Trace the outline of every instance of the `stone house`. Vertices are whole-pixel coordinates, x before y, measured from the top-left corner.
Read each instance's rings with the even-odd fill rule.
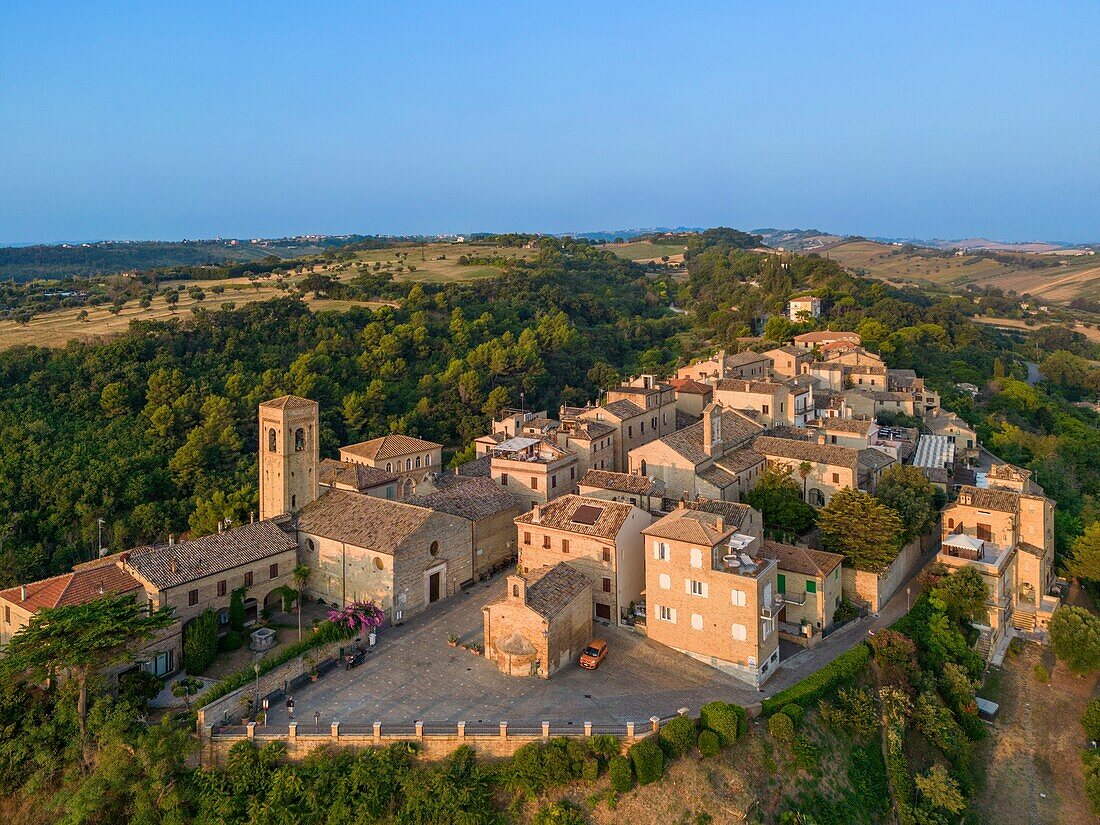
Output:
[[[804,640],[813,640],[831,627],[835,610],[840,606],[843,586],[842,569],[843,555],[766,540],[762,542],[764,555],[777,561],[777,590],[782,599],[782,606],[777,615],[781,631]]]
[[[827,418],[808,421],[806,426],[815,436],[819,444],[836,445],[858,449],[863,449],[871,446],[872,440],[872,432],[878,429],[874,422],[868,419],[849,419]]]
[[[724,378],[736,378],[746,380],[761,380],[768,375],[770,363],[766,355],[750,351],[728,354],[723,348],[713,357],[679,368],[677,375],[677,379],[692,379],[705,385]]]
[[[298,562],[291,520],[286,516],[237,527],[197,539],[138,547],[112,557],[122,570],[141,583],[152,608],[172,607],[175,621],[143,649],[143,656],[154,662],[153,672],[160,676],[178,669],[183,663],[182,637],[187,625],[208,609],[218,614],[220,628],[228,630],[228,613],[233,591],[244,587],[245,624],[255,623],[261,610],[280,607],[282,587],[293,587],[293,571]]]
[[[752,438],[762,432],[764,427],[741,412],[726,409],[712,403],[704,412],[702,421],[631,451],[629,458],[629,470],[632,475],[649,476],[664,483],[667,497],[692,499],[698,497],[735,501],[754,486],[763,468],[763,458],[750,449]]]
[[[398,477],[398,498],[403,499],[412,496],[417,485],[427,479],[431,473],[441,469],[442,445],[401,434],[390,434],[374,439],[340,448],[340,461],[362,464]]]
[[[320,493],[333,489],[348,490],[391,500],[397,499],[400,481],[396,475],[364,464],[339,461],[332,459],[322,459],[317,474]]]
[[[645,585],[644,563],[641,530],[653,521],[651,514],[629,504],[573,495],[567,495],[535,508],[515,519],[519,552],[519,569],[524,574],[565,561],[586,575],[592,584],[594,615],[596,619],[620,623],[630,603],[639,601]]]
[[[601,468],[621,472],[628,471],[627,457],[631,449],[659,438],[677,429],[676,401],[674,389],[668,384],[660,382],[652,375],[642,375],[606,392],[603,404],[597,407],[572,408],[563,406],[560,411],[563,423],[578,419],[593,421],[612,427],[614,465]]]
[[[665,494],[665,486],[662,482],[652,477],[598,470],[589,470],[579,481],[579,494],[583,496],[627,503],[652,513],[660,511]]]
[[[803,320],[803,316],[810,318],[815,318],[820,317],[821,311],[821,300],[814,296],[799,296],[791,299],[788,304],[788,317],[791,322],[798,322]]]
[[[806,349],[812,349],[816,347],[823,347],[836,342],[843,342],[856,345],[861,345],[861,336],[857,333],[825,330],[800,334],[793,337],[793,345]]]
[[[297,520],[297,544],[302,561],[314,571],[305,588],[309,594],[337,606],[368,599],[374,601],[395,624],[437,602],[455,595],[473,576],[473,531],[469,519],[403,502],[389,501],[349,491],[332,490],[303,509]]]
[[[923,423],[932,435],[945,436],[956,445],[956,451],[970,460],[978,459],[979,443],[976,431],[955,413],[942,410],[936,414],[924,416]]]
[[[770,360],[770,371],[773,376],[792,379],[807,373],[809,364],[813,362],[813,353],[809,350],[791,345],[786,345],[766,351],[762,354]]]
[[[670,379],[668,383],[674,388],[676,406],[677,410],[694,419],[698,419],[702,415],[702,411],[711,403],[713,395],[713,386],[690,378]]]
[[[813,418],[813,399],[811,386],[798,386],[766,380],[755,381],[738,379],[723,379],[715,382],[713,397],[715,402],[728,409],[752,410],[757,413],[761,422],[768,424],[784,423],[802,427],[808,417]]]
[[[760,544],[763,523],[759,513],[748,506],[722,502],[723,512],[681,507],[644,529],[646,540],[646,631],[649,638],[759,687],[774,673],[779,661],[777,618],[778,609],[777,562],[764,556]]]
[[[592,586],[588,577],[562,561],[553,567],[541,568],[524,575],[507,576],[505,597],[483,606],[483,635],[485,656],[507,675],[548,677],[578,657],[592,637]]]
[[[804,486],[807,503],[817,507],[825,506],[837,491],[850,487],[872,492],[876,489],[879,475],[894,460],[880,451],[871,448],[860,450],[847,447],[822,444],[811,441],[765,436],[759,436],[753,443],[753,450],[765,458],[769,465],[790,467],[792,479]],[[803,479],[801,469],[804,463],[809,465],[809,474]]]
[[[442,475],[432,479],[407,503],[460,517],[469,522],[470,530],[472,578],[481,580],[516,560],[514,519],[521,513],[520,503],[511,493],[489,478],[471,478],[455,475]]]
[[[516,436],[494,446],[490,453],[490,468],[491,478],[514,495],[524,510],[574,492],[579,476],[577,455],[572,451],[558,446],[549,439],[526,436]]]

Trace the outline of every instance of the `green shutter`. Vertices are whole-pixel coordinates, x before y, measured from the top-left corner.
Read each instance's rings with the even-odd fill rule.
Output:
[[[777,574],[777,585],[778,593],[782,594],[785,593],[785,574]]]
[[[806,593],[817,593],[816,580],[808,579],[806,581]]]

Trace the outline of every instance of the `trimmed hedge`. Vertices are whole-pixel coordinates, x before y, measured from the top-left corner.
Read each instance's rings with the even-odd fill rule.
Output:
[[[864,670],[871,658],[871,651],[867,643],[861,643],[839,656],[828,665],[812,674],[789,688],[762,702],[762,715],[772,716],[787,705],[794,703],[806,708],[833,691],[842,684],[851,680]]]
[[[784,706],[780,712],[790,718],[796,730],[800,726],[805,714],[805,709],[800,705],[795,703],[791,703]]]
[[[277,667],[313,649],[338,640],[351,638],[351,631],[331,622],[324,622],[308,637],[259,660],[259,675],[265,674]],[[251,665],[226,677],[214,685],[194,703],[193,708],[198,709],[204,707],[253,681],[257,676]]]
[[[608,773],[611,785],[614,790],[621,793],[629,792],[633,788],[634,782],[633,771],[630,760],[621,755],[615,755],[609,760]]]
[[[792,741],[794,734],[794,723],[790,716],[784,713],[778,713],[769,718],[768,725],[769,732],[773,738],[782,741]]]
[[[718,755],[721,749],[721,744],[717,734],[710,730],[701,730],[698,736],[697,745],[701,753],[704,757],[711,758]]]
[[[636,777],[639,785],[646,785],[659,780],[663,774],[664,764],[664,755],[659,745],[651,739],[643,739],[630,747],[629,755],[633,764]]]
[[[187,624],[184,630],[183,639],[184,666],[187,674],[193,676],[201,675],[214,661],[218,650],[218,619],[213,610],[207,610]]]
[[[722,747],[726,747],[730,745],[737,739],[746,733],[748,725],[747,713],[743,707],[722,701],[715,701],[702,706],[700,713],[700,727],[716,734]]]
[[[682,716],[671,720],[660,729],[658,736],[659,745],[670,761],[688,753],[696,743],[697,733],[697,725],[694,719]]]

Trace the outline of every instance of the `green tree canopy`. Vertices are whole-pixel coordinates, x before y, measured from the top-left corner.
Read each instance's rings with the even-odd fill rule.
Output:
[[[896,557],[902,545],[904,526],[900,515],[867,493],[849,487],[834,494],[826,506],[818,512],[817,521],[826,549],[844,555],[848,563],[857,569],[875,573],[882,573]]]
[[[902,541],[906,543],[930,531],[935,524],[942,497],[920,469],[912,465],[892,464],[882,472],[875,495],[878,500],[895,511],[901,519],[904,527]]]
[[[802,535],[814,526],[815,510],[804,501],[800,484],[794,481],[790,467],[767,467],[761,475],[755,487],[744,496],[744,501],[761,512],[767,529],[775,533],[790,537]]]
[[[1080,578],[1100,582],[1100,522],[1092,522],[1074,542],[1072,546],[1072,555],[1067,564],[1068,569],[1071,574]]]
[[[1100,618],[1084,608],[1066,605],[1056,610],[1049,624],[1049,630],[1052,647],[1057,658],[1063,661],[1072,672],[1080,674],[1092,672],[1100,669]]]

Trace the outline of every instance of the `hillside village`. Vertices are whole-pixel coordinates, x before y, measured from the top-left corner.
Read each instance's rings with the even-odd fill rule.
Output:
[[[784,652],[815,647],[856,614],[877,613],[933,559],[951,568],[973,567],[988,584],[988,619],[978,623],[977,651],[985,658],[1002,657],[1012,635],[1040,638],[1059,602],[1060,586],[1054,575],[1054,504],[1026,471],[996,459],[961,419],[940,409],[938,395],[912,370],[891,369],[850,331],[797,334],[789,344],[761,352],[718,353],[680,368],[675,376],[639,375],[583,406],[562,406],[558,411],[505,409],[473,444],[475,458],[449,470],[442,465],[443,445],[396,433],[341,447],[337,458],[320,456],[318,403],[289,395],[259,405],[259,512],[251,524],[221,524],[216,534],[137,547],[76,566],[70,573],[2,591],[1,646],[41,611],[119,593],[174,611],[172,624],[147,643],[131,667],[168,679],[185,667],[186,640],[191,623],[213,610],[225,635],[234,598],[241,600],[246,628],[279,607],[305,564],[304,598],[338,609],[370,602],[382,611],[384,630],[435,610],[506,570],[500,594],[481,606],[484,629],[474,648],[505,675],[553,679],[598,635],[615,641],[615,633],[635,633],[763,691],[784,667]],[[945,505],[933,534],[912,538],[881,569],[863,569],[842,554],[825,550],[817,533],[781,536],[745,498],[767,477],[796,482],[805,503],[819,509],[847,490],[874,494],[884,474],[900,464],[915,467],[944,494]]]

